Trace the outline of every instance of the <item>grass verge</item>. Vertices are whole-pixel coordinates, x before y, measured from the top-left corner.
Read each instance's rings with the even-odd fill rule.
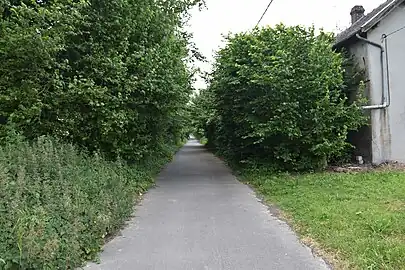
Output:
[[[97,156],[90,156],[79,152],[72,146],[47,138],[42,138],[33,144],[19,142],[0,147],[0,269],[73,269],[89,260],[95,259],[105,242],[105,238],[119,230],[132,213],[134,203],[153,183],[153,178],[163,165],[169,161],[175,148],[171,148],[158,156],[152,157],[140,164],[129,166],[122,162],[109,162]]]
[[[334,265],[336,269],[405,269],[405,173],[400,171],[380,171],[353,173],[323,173],[300,175],[276,175],[261,169],[242,172],[242,178],[262,195],[267,203],[274,204],[280,208],[288,221],[306,242],[322,250],[322,255]]]
[[[206,145],[208,141],[207,138],[204,137],[199,140],[200,144],[205,145]]]

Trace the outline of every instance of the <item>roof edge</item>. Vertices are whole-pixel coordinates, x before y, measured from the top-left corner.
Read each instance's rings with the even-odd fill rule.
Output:
[[[396,8],[405,1],[405,0],[388,0],[372,11],[361,19],[354,23],[349,27],[345,30],[338,34],[335,41],[334,47],[339,47],[357,34],[362,34],[366,33],[371,30],[374,26],[387,16]]]
[[[392,2],[391,2],[376,14],[361,26],[361,31],[363,32],[367,32],[374,26],[384,18],[392,11],[397,7],[403,2],[405,1],[405,0],[392,0]],[[388,12],[386,13],[384,15],[384,12]]]

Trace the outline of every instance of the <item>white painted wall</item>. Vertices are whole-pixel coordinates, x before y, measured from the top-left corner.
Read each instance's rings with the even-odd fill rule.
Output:
[[[373,163],[380,163],[388,161],[392,161],[405,162],[405,29],[397,31],[405,26],[405,5],[403,4],[382,20],[377,27],[369,31],[367,38],[372,41],[385,46],[385,40],[382,38],[384,34],[389,35],[386,39],[387,45],[387,49],[385,53],[388,55],[388,68],[389,72],[387,72],[387,63],[384,56],[384,88],[388,87],[387,78],[389,78],[389,82],[391,95],[391,104],[387,109],[373,110],[371,113],[372,135],[372,149]],[[370,82],[370,104],[378,104],[382,103],[382,87],[380,57],[380,50],[376,47],[367,44],[367,69]]]
[[[348,136],[349,141],[353,144],[356,148],[354,152],[355,155],[361,155],[367,162],[371,162],[372,156],[372,145],[371,126],[365,126],[360,128],[357,132],[350,132]],[[369,100],[369,89],[368,62],[368,48],[367,43],[359,40],[348,48],[351,55],[353,55],[360,68],[365,71],[365,80],[366,86],[365,93],[363,93]],[[370,117],[370,112],[368,111],[365,113]],[[356,98],[354,95],[349,98]]]
[[[353,54],[361,69],[367,69],[367,45],[366,43],[362,41],[359,41],[354,44],[350,46],[349,51],[352,55]]]

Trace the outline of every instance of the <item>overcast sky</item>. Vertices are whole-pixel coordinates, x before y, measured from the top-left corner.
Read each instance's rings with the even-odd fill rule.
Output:
[[[221,34],[225,34],[229,32],[239,32],[248,30],[254,27],[270,0],[206,0],[207,8],[202,11],[193,10],[190,25],[190,30],[194,35],[194,40],[203,55],[211,61],[215,51],[222,45],[222,38]],[[317,28],[323,28],[328,31],[338,32],[338,29],[343,29],[350,25],[350,10],[355,5],[363,5],[367,13],[385,1],[385,0],[320,0],[274,0],[274,1],[261,23],[260,26],[270,25],[274,25],[282,22],[287,25],[302,25],[309,26],[313,25]],[[210,70],[210,64],[200,64],[199,66],[206,71]],[[205,86],[201,79],[196,85],[197,89]]]

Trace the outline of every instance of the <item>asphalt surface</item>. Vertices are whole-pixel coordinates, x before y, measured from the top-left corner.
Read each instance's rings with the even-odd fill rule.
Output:
[[[285,223],[272,216],[267,207],[262,204],[250,188],[237,181],[225,165],[195,141],[189,141],[176,155],[174,161],[165,168],[157,179],[157,187],[146,194],[141,204],[136,207],[135,216],[121,234],[106,245],[102,254],[100,264],[89,264],[84,269],[99,270],[121,269],[126,270],[246,270],[295,269],[328,269],[327,265],[320,259],[313,256],[310,249],[300,244],[296,236]]]

